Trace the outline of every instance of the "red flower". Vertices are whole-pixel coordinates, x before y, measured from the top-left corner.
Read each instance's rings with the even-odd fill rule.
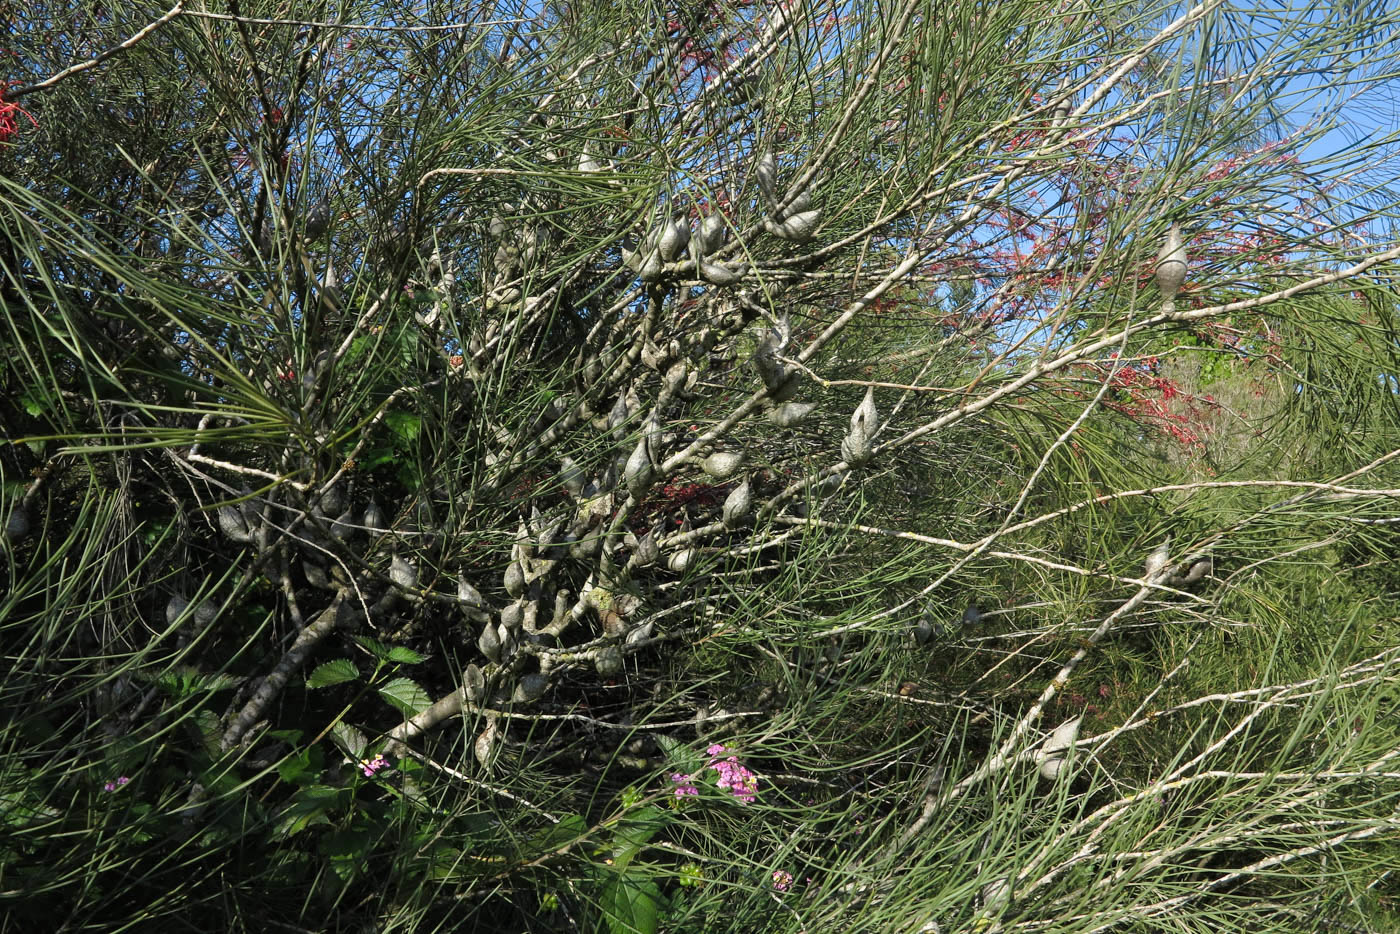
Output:
[[[38,124],[36,119],[27,111],[14,102],[0,98],[0,143],[6,142],[18,132],[18,123],[15,117],[16,112],[22,114],[37,128]]]

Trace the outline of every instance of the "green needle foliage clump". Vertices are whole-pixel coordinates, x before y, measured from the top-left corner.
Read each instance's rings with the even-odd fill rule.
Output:
[[[1393,135],[1313,158],[1386,85],[1399,13],[1231,6],[742,3],[501,6],[247,3],[157,11],[85,2],[36,6],[12,25],[0,117],[0,544],[1,548],[0,900],[9,916],[42,928],[384,931],[1023,931],[1389,929],[1398,918],[1400,578],[1394,568],[1400,480]]]

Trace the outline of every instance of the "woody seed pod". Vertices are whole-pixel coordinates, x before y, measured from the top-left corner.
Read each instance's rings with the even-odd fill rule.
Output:
[[[775,159],[771,153],[764,153],[760,158],[756,167],[756,175],[761,193],[768,206],[770,211],[775,211],[778,203],[776,195],[777,168]]]
[[[168,600],[165,610],[165,616],[167,625],[172,626],[176,624],[188,605],[188,599],[181,594],[175,594]]]
[[[485,606],[483,597],[476,588],[459,573],[457,594],[459,602],[468,607],[479,609]]]
[[[484,768],[488,767],[494,757],[498,744],[499,731],[496,717],[490,717],[486,726],[475,741],[473,747],[474,755],[480,765]]]
[[[636,562],[639,567],[644,567],[654,564],[660,556],[659,548],[656,538],[656,529],[652,529],[643,535],[638,541],[635,553]]]
[[[628,633],[625,642],[626,646],[635,646],[645,642],[650,639],[654,631],[655,625],[654,620],[650,620]]]
[[[371,499],[367,505],[361,523],[368,529],[371,534],[380,534],[386,531],[384,515],[376,500]]]
[[[515,631],[503,623],[497,626],[497,635],[501,645],[501,658],[503,663],[509,660],[516,652],[518,641]]]
[[[628,489],[636,496],[640,496],[650,484],[652,476],[652,466],[645,436],[639,442],[627,461],[623,471],[623,480]]]
[[[698,271],[701,278],[713,285],[722,286],[732,285],[742,280],[749,270],[748,264],[744,263],[740,264],[736,267],[731,267],[722,263],[711,263],[702,261],[698,265]]]
[[[719,249],[724,243],[726,228],[723,217],[718,214],[710,214],[702,220],[696,239],[699,255],[708,255]]]
[[[485,697],[486,687],[484,674],[479,666],[471,662],[467,667],[464,674],[464,688],[467,699],[473,703],[478,703]]]
[[[690,239],[690,228],[679,218],[675,218],[663,227],[657,239],[657,250],[663,262],[672,262],[678,259],[685,250]]]
[[[399,587],[410,590],[415,588],[418,580],[418,572],[412,563],[395,554],[391,562],[390,579]]]
[[[621,672],[624,664],[623,652],[616,646],[605,646],[597,650],[594,659],[595,669],[600,677],[609,678],[614,677]]]
[[[1060,754],[1072,748],[1076,743],[1083,718],[1081,715],[1063,723],[1054,730],[1041,748],[1041,757],[1045,758]]]
[[[695,558],[695,553],[693,549],[682,549],[672,555],[668,561],[668,566],[670,570],[678,574],[683,573],[689,569],[693,563]]]
[[[324,590],[331,590],[335,589],[328,576],[324,566],[303,558],[302,566],[308,585]]]
[[[503,608],[500,613],[500,626],[507,631],[513,631],[521,626],[524,618],[524,606],[518,601]]]
[[[304,228],[305,238],[308,242],[317,240],[327,231],[331,218],[331,209],[328,195],[323,193],[307,213]]]
[[[330,532],[333,537],[340,541],[346,541],[353,533],[354,518],[352,509],[347,505],[343,512],[331,523]]]
[[[792,428],[804,421],[815,409],[816,405],[812,403],[787,402],[769,409],[768,414],[768,419],[780,428]]]
[[[253,536],[241,511],[233,506],[223,506],[218,511],[218,520],[221,531],[234,542],[241,543],[252,542]],[[12,533],[7,523],[7,534],[13,542],[19,539]],[[11,514],[10,523],[14,522],[15,513]],[[27,520],[23,530],[27,532]]]
[[[932,608],[925,610],[915,622],[911,630],[914,641],[921,646],[927,644],[933,636],[936,630],[933,620]]]
[[[570,457],[565,456],[561,463],[561,482],[565,489],[575,498],[581,497],[586,481],[583,470]]]
[[[538,701],[544,694],[548,685],[548,680],[545,675],[538,673],[529,673],[521,677],[516,686],[512,696],[512,702],[519,704],[529,704]]]
[[[525,585],[525,571],[518,561],[512,561],[508,566],[503,576],[503,583],[505,591],[513,598],[518,597],[523,593]]]
[[[746,520],[752,507],[752,495],[750,483],[746,480],[728,494],[722,508],[722,521],[725,527],[730,529],[737,528]]]
[[[873,399],[873,387],[867,389],[866,395],[851,417],[850,430],[841,446],[843,459],[853,466],[861,466],[871,459],[873,452],[872,438],[879,418]]]
[[[790,219],[809,210],[812,202],[812,198],[810,190],[804,190],[793,198],[792,202],[783,210],[780,219]]]
[[[801,244],[809,242],[814,238],[816,228],[820,221],[820,209],[812,209],[791,216],[779,223],[765,218],[763,224],[765,230],[771,234],[787,241]]]
[[[484,627],[477,641],[477,646],[482,653],[490,662],[499,663],[501,658],[501,642],[496,627],[489,621]]]
[[[1183,582],[1189,584],[1197,582],[1207,575],[1212,570],[1212,561],[1208,558],[1204,558],[1193,563],[1184,577]]]
[[[645,282],[652,282],[660,279],[664,271],[664,265],[659,253],[653,251],[643,261],[638,270],[638,277]]]
[[[21,504],[16,504],[5,522],[5,537],[12,543],[17,544],[25,539],[30,532],[32,524],[27,509]]]
[[[1179,224],[1174,222],[1169,229],[1167,237],[1159,253],[1155,276],[1156,283],[1164,299],[1171,302],[1183,283],[1187,272],[1188,258]]]
[[[1170,536],[1146,558],[1144,565],[1144,577],[1151,577],[1167,566],[1170,559],[1169,547],[1170,543]]]
[[[704,459],[701,464],[702,469],[708,474],[716,479],[725,480],[731,477],[739,470],[743,463],[744,457],[742,453],[732,452],[715,452]]]

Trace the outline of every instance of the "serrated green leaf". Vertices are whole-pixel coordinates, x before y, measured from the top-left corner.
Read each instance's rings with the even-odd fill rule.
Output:
[[[408,648],[400,646],[394,646],[389,649],[387,657],[390,661],[407,664],[418,664],[426,661],[426,656],[420,654]]]
[[[384,421],[391,431],[405,441],[414,441],[418,436],[421,426],[421,417],[407,412],[395,411],[386,414]]]
[[[356,728],[342,721],[338,721],[332,726],[331,735],[332,739],[343,751],[356,758],[361,758],[368,743],[367,738]]]
[[[614,832],[615,844],[613,854],[615,868],[622,871],[648,841],[664,829],[669,819],[669,813],[655,806],[646,806],[629,815],[618,824]]]
[[[411,716],[416,715],[429,707],[432,701],[428,694],[415,682],[407,678],[397,678],[380,687],[379,692],[384,699],[404,713]]]
[[[272,833],[274,837],[287,839],[312,826],[320,824],[330,824],[329,813],[338,810],[349,791],[318,784],[299,789],[288,803],[279,810],[273,821]]]
[[[611,934],[655,934],[662,901],[662,896],[655,882],[648,876],[640,873],[631,872],[618,874],[604,889],[600,904]]]
[[[359,672],[349,659],[334,659],[319,666],[307,677],[306,684],[308,688],[317,689],[331,686],[353,680],[359,677]]]
[[[328,861],[333,872],[343,881],[348,881],[357,877],[364,869],[372,844],[372,838],[369,832],[363,828],[353,827],[330,833],[320,841],[320,852]]]

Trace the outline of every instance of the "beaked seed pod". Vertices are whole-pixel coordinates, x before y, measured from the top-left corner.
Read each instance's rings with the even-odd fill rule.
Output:
[[[761,193],[770,211],[775,211],[778,204],[776,193],[777,189],[777,171],[776,162],[772,153],[764,153],[760,158],[756,167],[756,175]]]
[[[484,607],[484,600],[480,592],[459,573],[457,596],[460,603],[467,607],[477,609]]]
[[[233,506],[223,506],[218,511],[218,520],[221,531],[229,538],[236,543],[247,543],[252,541],[253,536],[241,511]],[[13,522],[13,513],[11,519]],[[9,531],[7,526],[7,535]]]
[[[629,491],[639,497],[649,486],[652,476],[652,465],[645,437],[640,440],[625,464],[623,472],[623,480]]]
[[[698,266],[698,270],[700,277],[711,284],[718,286],[728,286],[740,282],[749,271],[749,264],[743,263],[735,267],[731,267],[722,263],[711,263],[701,261]]]
[[[560,474],[563,487],[575,498],[581,497],[586,481],[585,473],[570,457],[566,456],[562,459]]]
[[[386,531],[385,516],[376,500],[372,499],[367,505],[361,523],[368,529],[371,534],[380,534]]]
[[[771,422],[782,428],[792,428],[804,421],[815,409],[816,405],[811,403],[787,402],[769,409],[768,417]]]
[[[752,507],[752,491],[747,479],[727,496],[722,508],[722,521],[725,527],[731,529],[737,528],[747,519]]]
[[[686,249],[690,239],[690,229],[680,218],[676,218],[664,226],[657,238],[657,250],[663,262],[675,262]]]
[[[482,653],[490,662],[499,663],[501,658],[501,642],[494,624],[487,621],[477,641],[477,646]]]
[[[503,576],[503,586],[507,593],[513,598],[519,597],[523,592],[525,587],[525,572],[519,561],[512,561],[508,566]]]
[[[322,194],[306,215],[304,232],[306,240],[311,241],[318,240],[328,229],[331,218],[331,208],[328,194]]]
[[[812,200],[810,189],[802,191],[794,197],[792,201],[782,212],[781,219],[790,219],[809,210],[811,206]]]
[[[933,619],[933,613],[931,608],[925,610],[915,622],[911,628],[911,633],[916,644],[921,646],[926,644],[933,638],[936,628]]]
[[[544,694],[548,685],[548,680],[546,676],[537,672],[523,675],[518,682],[512,696],[512,702],[519,704],[529,704],[538,701]]]
[[[415,588],[418,580],[418,572],[412,563],[395,554],[391,562],[390,579],[399,587],[410,590]]]
[[[1144,577],[1151,577],[1166,567],[1170,559],[1169,547],[1170,543],[1170,536],[1147,557],[1144,563]]]
[[[479,666],[471,662],[467,667],[464,674],[464,688],[467,699],[473,703],[478,703],[485,697],[486,687],[484,674]]]
[[[698,252],[702,255],[709,255],[719,249],[724,243],[726,228],[723,217],[718,214],[710,214],[704,218],[700,225],[697,237]]]
[[[820,222],[820,209],[814,209],[796,214],[778,223],[766,218],[763,223],[764,229],[771,234],[787,241],[800,244],[809,242],[814,238],[816,229]]]
[[[644,282],[653,282],[661,278],[664,271],[664,264],[658,252],[652,251],[642,263],[638,270],[638,276]]]
[[[1041,758],[1046,758],[1061,754],[1073,747],[1077,740],[1083,719],[1082,715],[1063,723],[1054,730],[1041,748]]]
[[[307,559],[303,559],[302,566],[303,572],[307,582],[310,586],[323,590],[336,590],[329,577],[324,566]]]
[[[1167,237],[1160,250],[1155,275],[1156,284],[1164,298],[1169,301],[1173,299],[1184,282],[1187,273],[1188,259],[1179,224],[1174,222],[1169,229]]]
[[[742,453],[734,452],[715,452],[704,459],[701,464],[702,469],[708,474],[716,479],[723,480],[729,479],[739,470],[743,463],[744,457]]]
[[[877,426],[878,414],[873,398],[873,387],[868,387],[865,397],[853,413],[850,422],[850,430],[841,445],[843,459],[853,466],[861,466],[870,460],[873,455],[873,436]]]
[[[347,505],[343,512],[332,522],[330,530],[332,536],[339,541],[346,541],[354,533],[354,517],[352,508]]]
[[[694,562],[695,558],[695,551],[692,549],[683,549],[673,554],[672,554],[668,561],[668,566],[671,571],[680,574],[688,570]]]
[[[11,543],[18,544],[26,538],[31,530],[32,525],[27,509],[21,504],[16,504],[7,518],[5,526],[5,536]]]
[[[655,529],[651,529],[639,539],[635,552],[636,562],[639,567],[644,567],[652,565],[659,559],[660,553]]]
[[[1208,574],[1212,568],[1212,562],[1210,558],[1203,558],[1193,563],[1184,577],[1183,582],[1187,584],[1196,583]]]
[[[485,769],[489,766],[497,750],[499,734],[499,730],[496,717],[490,717],[486,726],[474,742],[473,749],[474,755],[480,765]]]
[[[623,652],[616,646],[605,646],[597,650],[594,659],[594,665],[599,676],[605,678],[611,678],[621,673],[624,663]]]
[[[525,609],[521,601],[517,601],[503,608],[500,613],[500,625],[505,631],[512,632],[522,625],[525,613]]]

